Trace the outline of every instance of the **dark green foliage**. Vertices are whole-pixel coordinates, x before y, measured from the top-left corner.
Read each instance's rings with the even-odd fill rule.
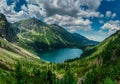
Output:
[[[120,56],[120,44],[118,44],[118,40],[120,39],[116,39],[113,41],[109,41],[109,44],[105,47],[103,51],[100,55],[102,56],[104,64],[106,62],[114,59],[114,60],[118,57]]]
[[[25,78],[25,75],[23,71],[22,70],[22,66],[19,61],[16,66],[15,73],[15,77],[17,81],[17,84],[21,84],[25,83],[24,76]]]
[[[108,84],[118,84],[114,81],[119,81],[120,79],[120,70],[119,72],[120,68],[120,59],[119,59],[115,61],[112,61],[112,64],[110,61],[104,64],[103,65],[92,69],[92,71],[87,73],[87,75],[83,83],[84,84],[101,84],[99,83]]]
[[[89,56],[98,49],[95,48],[97,47],[92,47],[92,49],[88,50],[90,49],[83,50],[85,51],[81,54],[81,58],[88,56]]]
[[[23,63],[19,62],[16,64],[16,68],[14,72],[13,78],[14,78],[16,83],[19,84],[31,84],[29,83],[36,84],[56,84],[57,80],[56,75],[52,72],[53,71],[49,69],[49,71],[47,68],[41,67],[41,68],[37,66],[34,66],[34,69],[33,66],[28,64],[27,66]],[[29,73],[29,69],[33,69],[30,71]],[[27,67],[24,67],[25,66]]]
[[[83,63],[86,61],[79,61],[71,63],[66,63],[54,65],[55,64],[50,64],[43,66],[42,65],[40,66],[30,64],[26,63],[22,62],[24,63],[18,62],[18,65],[17,63],[16,67],[14,74],[16,75],[13,75],[9,76],[11,80],[12,80],[18,84],[30,84],[28,83],[37,84],[76,84],[77,82],[77,76],[76,78],[74,74],[77,73],[79,77],[80,75],[84,76],[86,74],[86,76],[83,81],[83,84],[92,84],[109,83],[109,82],[116,83],[113,81],[119,81],[120,79],[120,59],[115,60],[117,61],[112,61],[112,65],[111,62],[111,61],[104,64],[100,66],[92,65],[94,66],[89,67],[88,68],[87,63]],[[59,73],[60,70],[65,71],[62,74],[64,73],[64,75],[61,79],[57,78],[55,72]],[[6,79],[6,81],[9,81],[9,79]],[[2,79],[0,78],[0,80],[4,80]],[[87,74],[85,73],[87,72]],[[109,80],[108,78],[109,76]]]
[[[105,40],[106,41],[102,42],[100,46],[103,46],[101,45],[105,43],[104,42],[107,42],[108,39],[108,42],[106,46],[105,44],[103,51],[97,56],[101,56],[102,58],[102,59],[98,59],[101,60],[103,59],[103,62],[102,66],[95,67],[97,68],[88,73],[86,78],[84,82],[83,83],[83,84],[87,84],[91,83],[89,84],[95,84],[93,83],[98,84],[102,83],[107,84],[117,84],[117,80],[118,82],[120,79],[120,31],[117,32],[110,37]]]
[[[104,84],[117,84],[117,83],[109,78],[107,78],[104,80]]]
[[[48,84],[52,84],[53,83],[52,78],[52,74],[51,70],[48,70],[46,77],[46,81]]]
[[[1,67],[0,70],[0,84],[16,84],[16,81],[14,77],[13,79],[13,75],[8,72],[4,70],[1,70]]]
[[[111,60],[112,54],[111,50],[109,50],[105,51],[107,50],[103,51],[101,55],[102,55],[103,59],[103,61],[104,63],[110,60]]]
[[[76,84],[76,80],[74,76],[74,74],[72,74],[70,69],[66,70],[64,77],[64,84]]]

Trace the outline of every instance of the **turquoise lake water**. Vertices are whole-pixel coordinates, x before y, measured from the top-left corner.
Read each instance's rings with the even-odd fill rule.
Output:
[[[59,63],[61,63],[67,60],[76,58],[80,57],[81,53],[82,55],[82,50],[78,49],[65,48],[63,49],[59,49],[51,51],[41,52],[40,53],[40,58],[45,61]]]

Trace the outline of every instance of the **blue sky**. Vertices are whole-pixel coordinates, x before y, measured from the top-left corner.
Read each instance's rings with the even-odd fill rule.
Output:
[[[0,0],[0,11],[5,14],[9,22],[15,22],[20,20],[27,19],[33,17],[37,18],[49,24],[57,24],[63,27],[69,31],[72,32],[76,32],[88,38],[93,40],[100,41],[104,40],[104,39],[112,34],[118,30],[120,30],[120,0]]]

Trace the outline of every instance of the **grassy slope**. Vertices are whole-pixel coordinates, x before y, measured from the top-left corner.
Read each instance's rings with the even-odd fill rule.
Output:
[[[116,33],[105,39],[104,41],[97,45],[93,47],[90,47],[86,48],[86,49],[82,55],[83,58],[84,56],[87,57],[93,57],[99,54],[104,51],[105,47],[110,44],[108,43],[111,41],[113,41],[117,38],[119,37],[115,34],[119,33],[120,33],[120,32],[116,32]],[[91,51],[92,51],[92,52],[91,53]],[[87,54],[87,55],[86,56],[86,54]]]
[[[91,81],[91,83],[89,84],[92,84],[94,81],[94,83],[98,83],[99,84],[99,83],[105,81],[103,82],[108,81],[106,82],[110,81],[114,81],[115,82],[109,84],[115,84],[119,82],[120,78],[120,71],[119,73],[120,65],[119,67],[120,63],[120,43],[119,45],[120,39],[120,31],[117,31],[117,32],[106,39],[98,45],[96,46],[87,48],[82,55],[82,56],[84,60],[86,59],[89,64],[92,63],[93,68],[92,66],[90,73],[89,71],[88,74],[85,76],[88,77],[84,80],[86,81],[85,84],[86,84]],[[92,79],[90,78],[91,76],[92,78]],[[84,58],[85,57],[87,58]],[[98,81],[95,81],[96,80]]]
[[[17,75],[15,71],[16,70],[16,66],[17,66],[19,62],[21,66],[22,64],[22,69],[20,70],[21,72],[21,76],[23,73],[27,74],[23,76],[27,78],[27,79],[31,79],[27,81],[29,81],[30,84],[30,80],[34,80],[35,79],[34,77],[30,75],[33,71],[33,69],[37,69],[38,68],[43,67],[42,71],[43,70],[47,68],[47,64],[48,64],[47,62],[43,62],[39,57],[33,54],[18,46],[17,46],[13,43],[9,42],[4,39],[1,39],[0,37],[0,84],[18,84],[17,81],[16,75]],[[20,80],[22,80],[21,78]]]
[[[2,45],[0,49],[0,62],[2,65],[9,66],[8,68],[11,68],[11,64],[12,65],[16,64],[17,61],[21,61],[22,59],[28,61],[30,61],[39,60],[40,58],[31,53],[20,47],[15,45],[15,44],[9,42],[4,39],[1,39],[2,43],[0,44]]]
[[[65,62],[67,63],[57,64],[52,64],[52,65],[48,63],[44,62],[43,62],[36,56],[27,51],[22,48],[17,46],[13,43],[11,43],[5,40],[6,39],[1,39],[1,42],[0,40],[2,47],[0,49],[0,72],[1,70],[0,75],[1,73],[0,78],[1,81],[5,81],[6,84],[7,82],[8,81],[13,80],[11,81],[16,81],[16,79],[13,74],[15,74],[15,67],[19,60],[19,62],[20,62],[22,66],[22,70],[23,72],[26,71],[26,74],[29,76],[24,75],[24,77],[29,78],[33,83],[36,78],[36,76],[34,76],[34,68],[36,71],[36,73],[38,68],[41,72],[41,73],[46,74],[49,66],[50,68],[51,69],[53,73],[55,73],[57,78],[60,79],[58,78],[63,78],[65,73],[66,73],[66,69],[72,70],[71,71],[71,72],[73,75],[73,77],[76,73],[75,79],[79,78],[85,74],[87,70],[88,71],[91,67],[92,65],[88,62],[86,61],[88,60],[79,60],[72,62],[69,63]],[[38,80],[40,81],[38,82],[43,81],[45,80]],[[42,78],[43,79],[44,77],[45,76],[41,76]],[[30,75],[32,74],[33,76]],[[2,78],[4,77],[5,79]]]
[[[5,49],[1,48],[0,51],[0,53],[2,53],[0,57],[1,68],[0,69],[2,75],[1,76],[0,80],[4,80],[1,78],[5,77],[6,78],[8,77],[4,75],[7,74],[9,78],[7,81],[10,79],[16,81],[16,79],[12,73],[15,73],[10,71],[15,69],[14,68],[13,66],[15,66],[18,60],[19,60],[22,65],[22,69],[23,73],[25,70],[27,75],[24,75],[25,78],[30,79],[27,81],[30,81],[34,83],[32,84],[35,84],[37,80],[38,84],[39,84],[41,80],[42,82],[40,83],[44,83],[44,80],[42,80],[46,74],[48,70],[48,66],[52,71],[52,72],[56,74],[56,78],[59,79],[64,78],[64,74],[66,74],[67,70],[70,70],[74,78],[78,79],[79,84],[80,83],[82,78],[83,80],[87,81],[83,83],[87,84],[93,84],[95,82],[96,84],[100,82],[102,83],[108,81],[108,78],[106,77],[110,77],[111,82],[112,81],[114,80],[119,81],[119,77],[120,73],[119,74],[120,63],[120,59],[116,59],[118,60],[114,61],[111,63],[111,61],[107,63],[100,65],[99,63],[98,65],[96,64],[98,60],[96,56],[98,53],[102,52],[101,49],[104,49],[105,51],[105,46],[107,46],[111,40],[114,41],[117,39],[118,39],[119,35],[117,34],[118,35],[114,35],[109,38],[108,38],[100,44],[94,47],[97,47],[97,52],[96,50],[95,54],[91,54],[91,58],[87,57],[82,59],[78,59],[70,62],[66,62],[61,64],[50,64],[42,62],[35,56],[29,53],[29,55],[27,54],[28,52],[23,49],[8,42],[9,43],[5,43],[11,46],[6,47],[10,50],[9,51],[4,48]],[[34,74],[34,68],[36,73],[39,68],[41,74],[40,77],[42,79],[36,78],[36,76]],[[21,52],[19,52],[15,50],[19,50]],[[12,48],[9,47],[13,46],[12,47]],[[97,81],[97,82],[95,81],[96,79]],[[92,78],[94,79],[89,79]],[[110,75],[111,74],[113,75]],[[89,77],[90,76],[92,77]],[[91,83],[90,82],[91,80]]]

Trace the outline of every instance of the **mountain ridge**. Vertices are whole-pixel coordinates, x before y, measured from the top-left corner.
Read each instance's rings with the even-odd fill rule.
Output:
[[[40,50],[49,50],[58,48],[73,47],[84,49],[84,47],[88,46],[90,41],[91,40],[89,40],[85,38],[85,41],[89,41],[88,44],[84,42],[82,44],[82,39],[78,38],[74,35],[66,30],[60,26],[56,24],[49,24],[49,25],[35,18],[32,18],[24,20],[17,22],[13,23],[13,27],[15,27],[18,32],[16,32],[16,33],[20,39],[21,41],[21,39],[25,41],[25,40],[29,42],[28,45],[32,45],[31,48],[39,51]],[[89,45],[95,45],[99,42],[91,41],[92,44]],[[78,42],[79,40],[79,44]],[[32,44],[29,44],[30,43]]]
[[[91,47],[85,50],[83,54],[80,56],[84,58],[84,57],[88,57],[92,58],[102,56],[103,60],[104,59],[104,55],[107,60],[109,57],[109,62],[111,58],[112,60],[113,53],[116,54],[114,53],[119,54],[119,48],[120,44],[119,46],[120,38],[120,29],[119,31],[115,31],[117,32],[113,34],[104,40],[104,41],[97,45],[93,47]],[[110,53],[107,55],[105,54]],[[115,52],[113,51],[116,50]]]

